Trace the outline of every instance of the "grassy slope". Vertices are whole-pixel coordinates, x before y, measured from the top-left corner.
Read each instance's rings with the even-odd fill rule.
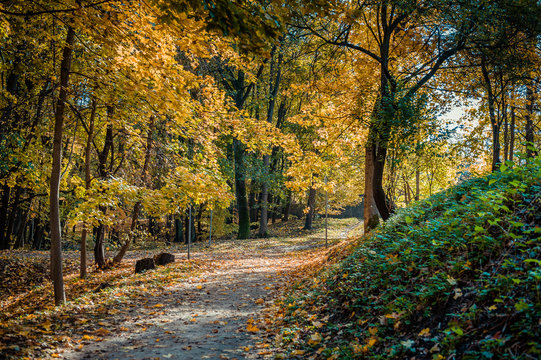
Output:
[[[286,357],[399,359],[502,358],[539,358],[541,351],[541,160],[537,159],[535,163],[527,167],[502,168],[502,172],[466,182],[402,210],[362,242],[349,257],[309,282],[302,284],[284,304],[285,314],[280,340]]]

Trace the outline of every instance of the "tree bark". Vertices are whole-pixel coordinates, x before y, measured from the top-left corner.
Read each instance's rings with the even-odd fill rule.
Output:
[[[364,232],[366,233],[377,226],[379,222],[379,213],[374,198],[373,191],[374,185],[373,187],[374,155],[375,147],[369,139],[365,149],[365,177],[364,200]],[[371,133],[373,130],[369,130]]]
[[[503,117],[504,121],[504,127],[503,132],[504,132],[503,136],[504,140],[504,149],[503,154],[504,152],[504,162],[505,162],[509,160],[509,123],[507,113],[507,109],[504,107]]]
[[[282,222],[286,222],[289,220],[289,216],[291,209],[292,196],[292,192],[290,191],[288,191],[287,199],[285,204],[283,213]]]
[[[175,226],[175,235],[174,242],[179,243],[184,243],[184,237],[182,220],[179,218],[175,218],[175,222],[174,220]]]
[[[275,70],[274,58],[271,58],[270,71],[269,94],[269,101],[267,111],[267,122],[272,123],[276,101],[279,89],[281,77],[281,63],[284,55],[280,52]],[[270,155],[264,155],[263,161],[264,163],[264,177],[262,182],[261,201],[261,213],[258,233],[259,237],[268,237],[268,192]],[[273,78],[275,71],[277,77]],[[277,49],[274,47],[273,52]]]
[[[11,242],[12,236],[14,232],[14,229],[16,217],[18,213],[18,208],[16,205],[19,201],[22,192],[22,188],[20,186],[16,186],[15,189],[15,194],[9,214],[6,231],[5,236],[5,238],[8,243],[8,247],[11,246]]]
[[[511,108],[511,120],[510,127],[509,156],[509,160],[513,162],[514,154],[515,132],[515,120],[516,122],[515,115],[515,108],[513,105]]]
[[[59,200],[60,181],[62,162],[62,141],[65,105],[67,99],[73,47],[75,34],[74,29],[68,25],[66,40],[62,56],[60,76],[60,89],[56,107],[54,133],[53,140],[53,147],[52,166],[50,184],[50,219],[51,241],[51,249],[50,253],[51,261],[51,277],[53,281],[55,305],[62,305],[65,301],[65,297],[62,267],[61,232],[60,223]]]
[[[304,230],[311,230],[313,225],[313,219],[315,211],[316,191],[316,190],[313,186],[309,188],[308,205],[308,212],[306,215]]]
[[[244,145],[239,140],[235,139],[233,140],[235,164],[235,185],[239,222],[238,239],[246,239],[250,237],[250,221],[246,190],[246,186],[245,173],[246,173],[244,161]]]
[[[268,177],[268,170],[270,163],[270,156],[265,154],[263,158],[264,170],[264,178],[261,183],[262,189],[260,195],[260,210],[259,227],[258,236],[263,238],[268,236],[268,195],[269,197],[268,188],[268,180],[265,178]]]
[[[116,264],[120,263],[125,255],[131,244],[141,208],[142,206],[141,201],[137,201],[134,206],[132,216],[128,238],[122,246],[117,254],[113,259],[113,263]],[[147,138],[147,142],[145,152],[145,156],[143,165],[141,179],[144,186],[148,182],[147,175],[153,144],[154,117],[152,115],[150,118],[148,131]]]
[[[18,223],[18,227],[16,233],[16,240],[14,245],[13,248],[21,248],[24,246],[25,232],[27,226],[28,212],[29,212],[27,207],[26,209],[22,210],[21,209],[21,214]]]
[[[87,190],[90,188],[91,182],[90,163],[91,157],[91,148],[94,130],[94,124],[97,107],[97,103],[95,99],[92,99],[92,108],[88,128],[88,134],[87,141],[85,149],[85,187]],[[87,275],[87,233],[86,222],[83,222],[83,226],[80,244],[81,248],[80,259],[80,277],[84,279]]]
[[[256,205],[256,193],[254,183],[254,179],[252,179],[250,195],[249,196],[248,204],[250,213],[250,217],[251,221],[258,221],[258,208]]]
[[[383,178],[386,155],[387,151],[386,144],[381,143],[376,146],[377,151],[374,158],[373,177],[373,196],[378,210],[383,220],[387,220],[390,216],[390,211],[388,206],[385,192],[383,188]]]
[[[278,210],[280,206],[280,198],[279,196],[275,196],[273,200],[274,208],[272,212],[271,210],[271,223],[274,224],[275,224],[278,216]]]
[[[114,108],[108,105],[107,110],[107,114],[109,121],[106,130],[105,141],[103,149],[98,155],[98,175],[103,180],[109,176],[109,169],[107,165],[107,162],[109,155],[113,148],[113,130],[111,120],[112,115],[113,117]],[[106,264],[104,244],[105,226],[101,223],[95,231],[94,257],[99,269],[105,268]],[[108,209],[104,207],[100,207],[100,210],[105,214]]]
[[[195,226],[194,217],[194,209],[192,205],[188,206],[191,207],[191,212],[192,216],[191,219],[187,212],[185,216],[185,222],[184,220],[185,226],[184,239],[186,244],[188,244],[188,240],[192,245],[195,242],[196,238]]]
[[[535,89],[534,91],[536,85],[535,80],[532,80],[530,84],[527,85],[526,102],[526,114],[525,118],[526,120],[525,129],[526,151],[526,158],[530,159],[538,155],[535,149],[534,129],[533,118],[534,114],[533,114],[535,99]]]
[[[11,189],[6,183],[2,188],[2,201],[0,211],[0,250],[9,249],[9,239],[6,235],[6,231],[8,214],[9,204]]]
[[[415,195],[415,201],[419,201],[420,197],[420,171],[418,165],[415,171],[416,182]]]
[[[501,149],[500,142],[500,126],[499,122],[496,118],[494,102],[495,102],[492,87],[491,80],[484,59],[481,62],[481,67],[483,78],[484,85],[487,95],[487,102],[489,110],[489,116],[491,125],[492,135],[492,171],[496,171],[501,163],[500,153]]]

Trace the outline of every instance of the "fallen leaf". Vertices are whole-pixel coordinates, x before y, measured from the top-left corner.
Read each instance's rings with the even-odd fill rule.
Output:
[[[250,332],[258,332],[260,331],[258,327],[255,326],[251,323],[249,323],[246,328],[247,331]]]
[[[104,336],[109,334],[110,332],[110,331],[104,328],[100,328],[95,331],[96,336],[97,335]]]
[[[318,344],[323,340],[322,336],[318,333],[314,333],[316,334],[311,335],[310,340],[309,338],[308,344],[313,346]]]

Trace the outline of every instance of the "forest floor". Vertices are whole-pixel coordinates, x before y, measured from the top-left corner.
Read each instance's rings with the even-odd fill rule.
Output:
[[[0,358],[131,359],[259,359],[272,356],[271,339],[274,335],[272,305],[293,283],[319,268],[326,258],[328,251],[325,247],[323,221],[319,221],[311,232],[300,230],[301,223],[277,224],[270,231],[278,236],[265,239],[235,240],[221,240],[208,247],[200,242],[193,247],[191,260],[186,260],[185,248],[167,249],[175,254],[176,262],[135,276],[132,272],[137,252],[132,252],[121,268],[100,272],[92,272],[88,279],[82,280],[73,274],[67,276],[66,287],[69,303],[56,309],[50,305],[52,298],[49,284],[36,287],[29,291],[2,298],[2,313],[0,319]],[[362,227],[356,219],[330,219],[329,245],[337,244],[352,235],[358,234]]]

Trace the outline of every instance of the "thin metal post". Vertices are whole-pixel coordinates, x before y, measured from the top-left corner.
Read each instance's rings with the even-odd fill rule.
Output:
[[[192,225],[191,227],[192,217],[192,207],[190,203],[189,210],[189,214],[188,233],[188,241],[187,250],[188,260],[190,260],[191,236],[191,231]]]
[[[213,215],[213,211],[211,208],[210,213],[210,223],[209,240],[209,247],[210,247],[212,243],[211,238],[212,240],[212,223]]]
[[[328,246],[328,189],[326,189],[325,202],[325,243],[326,249]],[[325,176],[325,185],[327,185],[327,176]]]

